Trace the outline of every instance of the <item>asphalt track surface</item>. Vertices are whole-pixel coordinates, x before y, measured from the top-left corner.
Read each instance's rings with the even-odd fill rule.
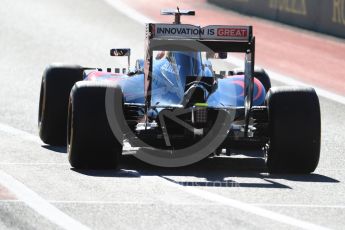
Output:
[[[344,159],[345,149],[344,136],[345,105],[320,96],[322,115],[322,143],[320,164],[314,174],[308,175],[267,175],[263,159],[252,157],[214,158],[189,167],[176,169],[165,169],[148,166],[130,157],[125,158],[120,171],[76,171],[68,165],[66,148],[45,146],[37,138],[37,113],[41,74],[46,65],[52,62],[75,63],[87,66],[107,67],[126,63],[107,56],[110,47],[132,47],[134,58],[143,55],[144,27],[141,23],[103,1],[81,0],[29,0],[25,1],[11,0],[2,0],[0,11],[0,215],[0,229],[229,229],[233,228],[248,229],[315,229],[320,228],[342,229],[345,223],[344,181],[345,177]],[[341,48],[344,41],[336,40]],[[334,39],[322,36],[326,41]],[[223,11],[209,6],[214,11]],[[274,81],[274,85],[283,84]]]

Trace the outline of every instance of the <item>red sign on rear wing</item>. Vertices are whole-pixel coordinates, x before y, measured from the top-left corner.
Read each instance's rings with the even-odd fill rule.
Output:
[[[252,36],[252,26],[236,26],[216,25],[212,25],[204,27],[186,24],[149,24],[152,26],[151,31],[152,31],[151,38],[164,39],[190,39],[213,40],[220,40],[243,41],[250,41]]]

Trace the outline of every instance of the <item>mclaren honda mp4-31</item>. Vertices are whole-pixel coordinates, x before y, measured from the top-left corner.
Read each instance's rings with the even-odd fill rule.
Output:
[[[39,133],[43,142],[50,145],[66,145],[71,166],[75,168],[112,168],[117,167],[125,148],[135,149],[134,155],[149,163],[161,166],[174,167],[188,165],[208,157],[218,155],[231,155],[234,149],[255,149],[264,156],[268,171],[274,173],[312,173],[318,165],[320,150],[320,110],[318,97],[314,89],[306,87],[271,87],[270,79],[266,71],[255,67],[255,39],[251,26],[211,25],[203,27],[181,23],[181,15],[195,15],[194,11],[182,10],[163,10],[164,15],[172,15],[176,18],[172,24],[150,23],[146,25],[145,57],[137,60],[133,68],[102,71],[97,68],[88,68],[75,65],[50,65],[45,69],[42,80],[39,107]],[[236,56],[243,56],[244,69],[231,69],[215,73],[213,61],[232,62],[229,53]],[[126,56],[130,66],[130,49],[111,49],[110,56]]]

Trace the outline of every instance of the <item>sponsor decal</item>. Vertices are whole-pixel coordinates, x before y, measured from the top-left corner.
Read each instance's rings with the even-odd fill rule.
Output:
[[[199,28],[166,28],[158,27],[157,30],[157,34],[162,34],[179,35],[195,36],[199,36],[204,34],[205,32],[203,29]]]
[[[231,28],[218,28],[217,31],[217,36],[224,37],[235,37],[244,38],[248,37],[248,31],[247,29]]]
[[[343,24],[345,27],[345,0],[333,0],[333,14],[332,21],[335,23]]]
[[[228,26],[214,25],[203,27],[185,24],[173,25],[175,24],[153,24],[154,34],[154,38],[176,38],[197,39],[201,39],[236,40],[249,40],[249,30],[250,32],[249,26]]]
[[[274,9],[285,12],[298,15],[302,15],[306,16],[307,15],[307,11],[306,0],[269,0],[269,8]]]

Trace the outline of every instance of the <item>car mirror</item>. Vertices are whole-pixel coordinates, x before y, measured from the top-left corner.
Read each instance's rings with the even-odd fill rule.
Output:
[[[110,55],[112,56],[119,57],[123,57],[127,56],[128,58],[128,71],[130,67],[130,57],[131,53],[129,48],[122,48],[120,49],[111,49],[110,51]]]
[[[126,48],[124,49],[111,49],[110,51],[110,55],[113,56],[130,56],[130,49]]]

